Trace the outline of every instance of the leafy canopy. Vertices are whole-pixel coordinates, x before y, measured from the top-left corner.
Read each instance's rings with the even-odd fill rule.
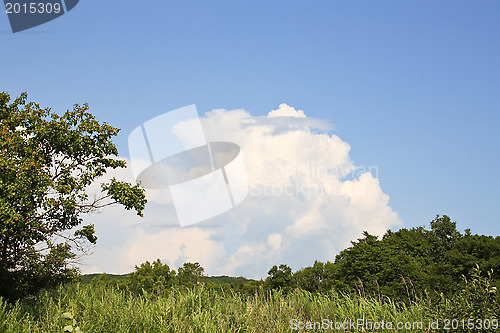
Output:
[[[139,186],[119,181],[114,178],[109,182],[101,184],[102,194],[91,198],[85,189],[109,169],[126,167],[125,161],[114,158],[119,152],[111,140],[120,130],[106,123],[100,123],[88,110],[88,105],[76,105],[62,115],[55,114],[49,108],[43,109],[36,103],[26,103],[26,92],[10,103],[10,96],[2,91],[0,99],[0,295],[12,298],[31,292],[60,278],[75,272],[67,268],[68,259],[76,257],[71,250],[74,245],[81,249],[82,241],[96,242],[93,225],[85,225],[72,234],[68,232],[82,223],[81,214],[94,212],[103,207],[118,203],[128,210],[133,209],[141,216],[146,203],[144,192]]]

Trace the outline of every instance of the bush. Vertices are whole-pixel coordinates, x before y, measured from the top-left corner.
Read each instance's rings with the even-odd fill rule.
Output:
[[[464,275],[465,288],[455,295],[451,300],[451,304],[447,304],[444,308],[449,309],[444,311],[447,318],[468,319],[498,319],[500,316],[500,306],[497,293],[497,288],[492,286],[493,278],[492,280],[493,270],[489,271],[486,276],[482,275],[478,265],[472,269],[470,281]]]

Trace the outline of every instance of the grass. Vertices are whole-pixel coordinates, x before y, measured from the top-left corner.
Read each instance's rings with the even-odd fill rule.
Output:
[[[316,295],[298,290],[287,295],[278,291],[268,292],[261,291],[247,297],[235,292],[210,289],[200,286],[186,290],[172,288],[160,294],[135,295],[125,290],[102,284],[87,284],[75,283],[50,291],[44,291],[35,297],[27,299],[12,305],[0,300],[0,332],[62,332],[69,321],[62,315],[69,312],[76,322],[70,329],[77,326],[84,332],[263,332],[290,332],[301,324],[319,322],[323,319],[331,320],[333,326],[362,319],[366,322],[378,323],[383,322],[423,322],[423,328],[406,330],[414,332],[428,332],[427,323],[439,316],[439,305],[426,300],[418,300],[409,305],[384,297],[370,297],[357,294],[339,294],[334,292],[324,295]],[[326,332],[317,325],[298,331],[307,332]],[[348,326],[336,331],[358,332],[373,331],[368,328],[354,330]],[[402,332],[394,328],[383,332]]]

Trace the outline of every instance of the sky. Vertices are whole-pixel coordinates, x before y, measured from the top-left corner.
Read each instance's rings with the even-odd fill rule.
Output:
[[[81,267],[83,272],[127,273],[142,262],[159,258],[175,269],[185,261],[199,261],[209,275],[238,275],[261,278],[273,264],[288,263],[294,270],[314,264],[314,260],[334,260],[336,254],[362,235],[363,229],[381,236],[385,230],[426,226],[437,215],[449,215],[461,231],[469,227],[474,234],[500,235],[498,178],[500,109],[500,2],[496,1],[263,1],[183,1],[149,0],[104,1],[82,0],[68,13],[52,21],[22,32],[12,33],[6,13],[0,15],[0,89],[14,97],[26,90],[29,99],[60,113],[86,101],[97,118],[122,129],[115,141],[121,157],[130,161],[128,135],[146,121],[169,111],[195,103],[207,140],[233,142],[240,146],[248,178],[249,196],[234,208],[206,221],[183,229],[177,224],[175,208],[170,199],[160,204],[153,193],[143,219],[116,206],[84,219],[95,224],[99,242]],[[264,193],[264,189],[299,184],[319,193]],[[133,172],[128,169],[111,174],[134,182]],[[321,173],[326,168],[341,170],[346,174]],[[275,170],[270,176],[262,170]]]

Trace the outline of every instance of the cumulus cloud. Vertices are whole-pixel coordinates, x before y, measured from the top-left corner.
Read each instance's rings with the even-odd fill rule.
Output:
[[[278,109],[270,111],[268,114],[269,119],[270,118],[275,117],[279,117],[284,116],[288,117],[305,118],[306,116],[302,110],[297,110],[294,108],[284,103],[282,103],[279,107]]]
[[[347,246],[351,240],[361,237],[363,230],[380,236],[390,227],[400,224],[398,216],[389,205],[389,196],[383,193],[377,176],[367,171],[368,167],[356,166],[349,157],[350,145],[331,132],[331,125],[325,121],[306,117],[305,112],[282,103],[278,109],[270,111],[266,116],[254,116],[244,110],[211,110],[201,119],[207,141],[225,141],[239,144],[245,165],[249,189],[248,197],[239,205],[225,213],[188,228],[180,228],[168,190],[147,193],[152,203],[148,205],[143,221],[116,208],[110,212],[87,218],[96,222],[97,236],[102,228],[103,235],[83,271],[102,271],[120,273],[130,272],[136,264],[158,258],[175,268],[188,261],[198,261],[210,275],[222,274],[241,275],[253,278],[265,277],[269,268],[275,264],[286,263],[295,270],[312,264],[314,260],[333,261],[336,254]],[[109,229],[115,230],[112,236]]]

